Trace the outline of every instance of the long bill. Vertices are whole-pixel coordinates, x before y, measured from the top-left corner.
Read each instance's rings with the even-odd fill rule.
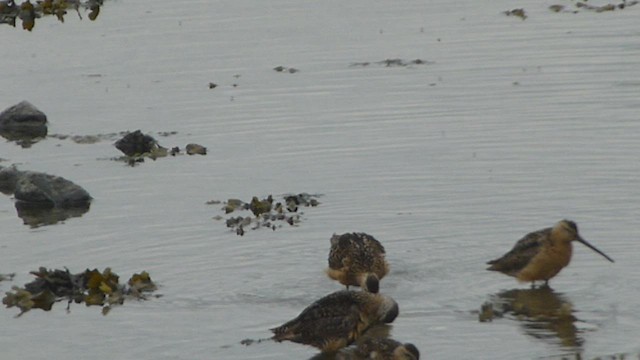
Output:
[[[579,236],[577,237],[577,241],[578,241],[604,257],[611,262],[614,263],[614,260],[612,259],[604,253],[595,247]]]

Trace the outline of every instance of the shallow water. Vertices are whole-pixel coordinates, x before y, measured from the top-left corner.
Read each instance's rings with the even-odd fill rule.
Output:
[[[34,310],[16,319],[17,309],[1,310],[0,346],[6,359],[78,358],[88,354],[97,359],[260,359],[311,358],[317,351],[297,344],[264,342],[246,347],[239,340],[269,337],[269,329],[297,315],[307,304],[341,287],[323,274],[332,233],[367,231],[384,243],[392,270],[382,283],[382,291],[396,298],[402,310],[391,331],[394,338],[415,343],[426,359],[485,359],[555,358],[580,352],[584,358],[640,351],[636,254],[640,249],[635,230],[640,211],[638,94],[640,90],[638,6],[612,12],[551,13],[545,3],[530,1],[518,4],[530,16],[524,21],[500,13],[513,8],[513,2],[375,1],[197,1],[186,4],[161,0],[154,2],[107,2],[96,22],[68,17],[65,24],[41,18],[32,33],[1,25],[3,83],[0,92],[2,110],[26,98],[49,116],[49,134],[91,135],[141,129],[167,146],[201,143],[210,149],[207,156],[165,158],[132,167],[108,159],[120,155],[109,140],[87,145],[49,137],[27,149],[10,142],[0,143],[1,166],[17,162],[21,169],[58,174],[86,188],[95,199],[88,213],[55,225],[32,227],[23,224],[10,197],[0,197],[1,273],[17,272],[14,282],[0,282],[2,292],[32,280],[28,272],[42,266],[72,270],[110,267],[124,278],[145,269],[160,286],[161,298],[124,304],[103,317],[97,308],[56,304],[51,312]],[[481,324],[477,314],[484,302],[521,295],[529,302],[538,299],[511,278],[484,270],[486,261],[504,254],[524,233],[550,226],[563,217],[577,221],[582,236],[616,260],[615,265],[577,244],[572,264],[551,281],[551,302],[576,318],[555,327],[543,317],[504,316]],[[212,217],[225,214],[207,201],[301,192],[323,194],[319,208],[305,208],[301,226],[249,231],[241,238]],[[434,62],[403,67],[387,67],[375,62],[396,58]],[[294,74],[273,71],[278,65],[300,69]],[[157,137],[157,131],[177,131],[173,136]]]

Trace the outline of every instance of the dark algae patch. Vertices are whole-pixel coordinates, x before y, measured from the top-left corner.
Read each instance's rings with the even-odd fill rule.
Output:
[[[283,195],[280,200],[274,200],[273,195],[260,199],[255,195],[249,203],[238,199],[229,199],[225,202],[214,200],[208,201],[207,204],[211,205],[223,203],[222,209],[227,215],[236,212],[251,212],[253,216],[249,215],[245,216],[239,215],[226,218],[225,223],[228,228],[235,230],[236,234],[242,236],[247,229],[255,230],[259,228],[270,228],[274,230],[281,227],[285,224],[292,226],[297,226],[302,220],[303,211],[300,211],[302,207],[315,207],[320,204],[317,198],[322,195],[313,195],[306,193],[302,193],[295,195]],[[221,220],[225,218],[220,215],[213,218],[217,220]]]
[[[148,294],[156,290],[156,286],[146,271],[137,274],[133,274],[126,284],[120,284],[118,275],[112,272],[110,268],[106,268],[101,272],[95,269],[73,274],[68,269],[62,270],[50,270],[42,267],[37,271],[30,272],[37,278],[21,287],[14,286],[10,292],[6,292],[2,302],[7,308],[16,307],[20,309],[19,316],[32,309],[41,309],[49,312],[55,302],[67,301],[67,308],[69,312],[71,303],[83,303],[87,306],[100,306],[104,315],[108,313],[114,305],[121,305],[128,299],[146,300]]]

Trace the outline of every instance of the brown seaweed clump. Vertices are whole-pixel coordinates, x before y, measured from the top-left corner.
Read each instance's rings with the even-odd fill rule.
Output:
[[[68,11],[76,12],[79,18],[82,20],[81,8],[88,13],[88,18],[92,21],[96,20],[100,12],[100,8],[103,4],[103,0],[79,0],[75,1],[55,0],[39,0],[32,4],[30,0],[24,1],[18,5],[14,0],[4,0],[0,2],[0,24],[5,23],[16,28],[16,19],[21,19],[23,30],[32,31],[35,26],[35,20],[45,16],[55,16],[62,24]]]
[[[112,272],[110,268],[106,268],[101,272],[96,269],[91,270],[87,269],[83,272],[76,274],[71,274],[68,269],[62,270],[49,270],[41,266],[38,271],[30,272],[37,278],[22,288],[16,286],[12,287],[12,292],[8,292],[1,302],[9,308],[16,306],[21,310],[17,317],[34,308],[38,308],[47,311],[51,310],[54,302],[67,301],[67,311],[72,303],[84,303],[88,306],[96,305],[102,307],[102,311],[105,316],[114,305],[122,305],[126,298],[139,299],[147,299],[145,294],[155,291],[157,288],[146,271],[133,275],[126,284],[120,284],[118,275]]]
[[[284,222],[294,227],[301,222],[303,213],[299,211],[299,207],[315,207],[320,204],[316,198],[322,195],[313,195],[306,193],[302,193],[295,195],[284,195],[281,201],[275,201],[272,194],[261,200],[255,195],[249,203],[238,199],[228,199],[222,208],[227,214],[237,211],[251,211],[255,217],[247,216],[232,216],[226,219],[226,226],[236,231],[236,235],[243,236],[247,227],[253,230],[263,227],[270,228],[274,230],[283,226]],[[220,204],[220,201],[212,200],[206,204]],[[223,216],[218,216],[214,219],[222,220]]]

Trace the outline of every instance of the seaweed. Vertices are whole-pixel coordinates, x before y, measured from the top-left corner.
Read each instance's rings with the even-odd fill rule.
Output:
[[[23,30],[32,31],[35,26],[36,19],[48,16],[55,16],[62,23],[64,23],[64,16],[70,11],[75,11],[80,19],[82,20],[81,8],[89,12],[88,17],[91,21],[95,21],[100,13],[100,8],[103,4],[103,0],[46,0],[38,1],[34,4],[29,0],[23,2],[18,6],[14,0],[7,0],[5,1],[0,1],[0,24],[4,23],[16,28],[16,19],[21,19]]]
[[[285,223],[291,226],[297,226],[302,220],[301,216],[303,213],[299,211],[299,207],[317,207],[320,203],[317,199],[320,195],[313,195],[307,193],[289,194],[281,196],[282,201],[275,201],[273,196],[269,195],[265,198],[261,199],[254,195],[249,203],[238,199],[231,198],[224,202],[217,200],[211,200],[206,202],[207,205],[223,204],[221,210],[228,214],[238,211],[251,211],[254,216],[233,216],[226,218],[225,223],[227,227],[235,231],[237,235],[243,236],[248,228],[254,230],[260,228],[268,228],[275,230],[283,226]],[[225,218],[219,215],[214,217],[215,220],[222,220]]]
[[[118,275],[112,272],[110,268],[106,268],[101,272],[96,269],[87,269],[81,273],[73,274],[67,269],[62,270],[58,269],[52,270],[40,266],[39,270],[30,272],[37,278],[23,287],[13,286],[11,292],[6,292],[2,302],[8,308],[15,307],[19,308],[20,312],[17,317],[32,309],[41,309],[49,312],[55,302],[67,301],[67,311],[69,311],[71,303],[83,303],[87,306],[101,306],[104,316],[108,313],[114,305],[122,305],[126,299],[139,299],[146,300],[146,294],[155,291],[157,287],[146,271],[137,274],[133,274],[126,284],[120,284]]]

